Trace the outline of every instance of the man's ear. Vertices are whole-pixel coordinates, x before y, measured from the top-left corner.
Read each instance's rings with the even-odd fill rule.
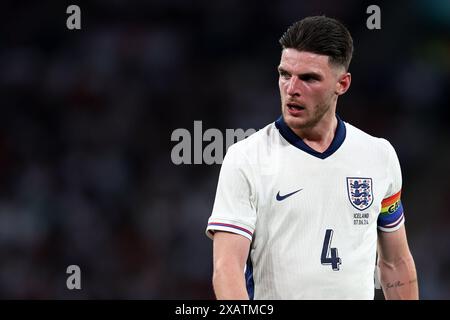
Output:
[[[349,88],[351,83],[351,74],[348,72],[342,75],[341,75],[337,83],[336,84],[336,89],[335,94],[340,95],[344,94]]]

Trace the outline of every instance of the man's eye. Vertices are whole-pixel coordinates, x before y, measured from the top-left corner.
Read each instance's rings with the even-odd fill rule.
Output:
[[[318,81],[318,79],[312,76],[304,76],[299,78],[302,79],[300,80],[307,82],[313,82]]]
[[[285,79],[289,79],[291,75],[289,73],[285,72],[280,72],[280,76]]]

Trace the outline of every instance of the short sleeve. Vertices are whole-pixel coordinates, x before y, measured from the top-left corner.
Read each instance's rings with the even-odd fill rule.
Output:
[[[251,240],[252,238],[256,222],[256,213],[255,196],[256,198],[255,184],[252,173],[252,168],[243,153],[236,149],[236,145],[232,145],[228,150],[223,161],[219,176],[218,184],[213,209],[207,225],[206,232],[207,236],[212,239],[215,231],[226,231],[239,234]]]
[[[388,154],[386,166],[387,170],[387,177],[389,184],[381,205],[381,210],[377,221],[378,229],[385,232],[392,232],[398,230],[405,222],[403,208],[401,201],[402,177],[400,163],[394,148],[387,140],[382,139],[387,146]]]

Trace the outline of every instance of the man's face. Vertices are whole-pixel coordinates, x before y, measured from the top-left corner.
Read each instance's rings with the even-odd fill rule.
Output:
[[[279,85],[282,107],[282,114],[285,121],[290,128],[295,129],[302,129],[314,127],[326,114],[334,116],[339,86],[339,79],[346,71],[342,68],[330,66],[327,56],[289,48],[282,51],[280,64],[278,68],[279,76]]]

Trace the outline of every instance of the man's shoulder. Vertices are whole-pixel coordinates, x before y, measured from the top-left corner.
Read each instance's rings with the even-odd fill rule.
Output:
[[[237,142],[230,146],[228,150],[238,151],[246,154],[253,153],[257,149],[264,145],[267,145],[271,141],[276,129],[274,122],[268,124],[264,127],[258,130],[254,133],[244,139]]]
[[[389,141],[385,138],[379,137],[374,136],[364,131],[349,123],[345,122],[346,127],[347,131],[347,137],[352,143],[356,144],[361,147],[361,146],[365,146],[371,149],[375,152],[384,152],[389,153],[393,151],[395,152],[393,147]]]
[[[277,140],[276,137],[277,130],[274,123],[270,123],[246,138],[231,145],[226,152],[224,162],[225,162],[243,167],[250,165],[254,168],[259,167],[268,161],[272,149]]]

